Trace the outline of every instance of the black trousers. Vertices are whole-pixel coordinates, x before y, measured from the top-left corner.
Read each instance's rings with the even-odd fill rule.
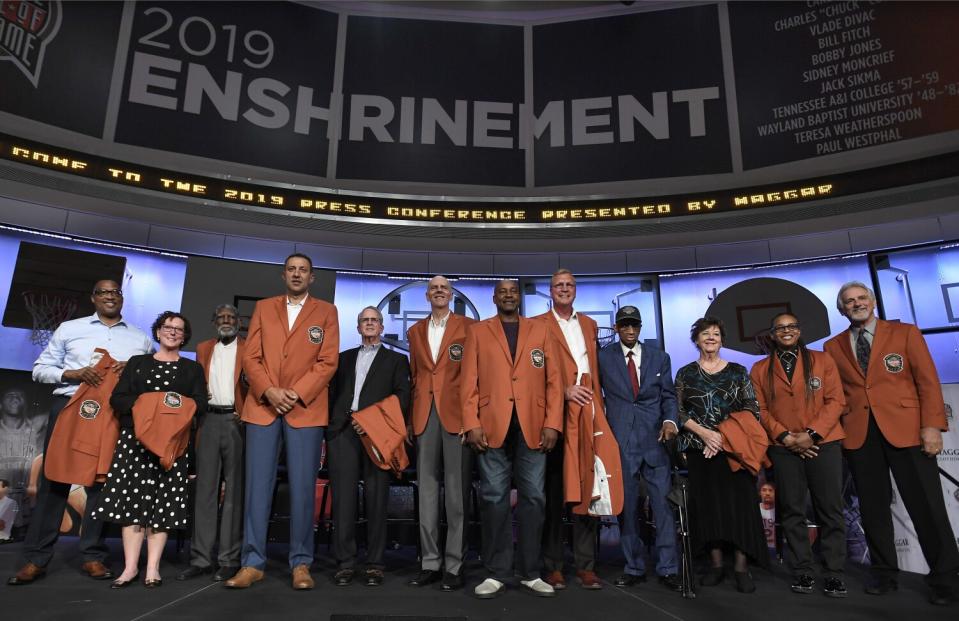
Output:
[[[67,506],[71,484],[49,481],[41,470],[36,506],[32,514],[25,538],[22,556],[24,561],[43,567],[47,567],[53,556],[53,549],[58,537],[63,514]],[[107,561],[109,552],[104,542],[103,531],[105,521],[92,519],[92,514],[96,507],[102,484],[97,484],[85,488],[87,497],[79,539],[79,549],[84,562],[93,561]],[[44,453],[46,453],[58,416],[69,400],[66,396],[53,396],[44,443]]]
[[[804,459],[781,446],[770,447],[768,453],[775,470],[776,492],[778,516],[784,531],[790,555],[789,559],[792,570],[796,575],[813,573],[813,557],[806,524],[806,504],[807,496],[811,498],[819,531],[819,538],[822,555],[823,575],[827,577],[841,577],[846,557],[846,531],[843,511],[844,505],[842,494],[842,455],[840,441],[821,444],[817,458]]]
[[[547,454],[545,482],[545,519],[543,527],[542,553],[545,570],[550,572],[563,570],[565,553],[563,538],[564,518],[566,506],[563,471],[564,453],[561,437],[557,447]],[[572,538],[571,542],[575,567],[578,570],[593,571],[595,567],[595,552],[599,519],[593,516],[573,514]]]
[[[918,446],[898,448],[886,441],[870,412],[870,417],[866,440],[860,449],[844,451],[858,492],[862,523],[870,553],[872,570],[877,576],[894,579],[898,570],[898,563],[890,505],[892,501],[892,488],[887,472],[891,470],[902,501],[913,523],[922,550],[930,570],[927,580],[930,584],[954,586],[959,565],[959,553],[945,507],[936,459],[925,456]]]
[[[390,473],[377,467],[368,456],[358,436],[350,424],[338,431],[328,435],[327,440],[329,471],[332,490],[332,514],[334,526],[333,543],[334,555],[340,569],[351,569],[355,567],[357,554],[356,531],[359,480],[363,479],[364,503],[367,533],[366,566],[371,569],[384,569],[383,555],[387,538],[387,508],[390,484]]]

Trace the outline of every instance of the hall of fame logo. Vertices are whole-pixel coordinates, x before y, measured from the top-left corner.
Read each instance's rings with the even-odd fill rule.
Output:
[[[182,398],[180,394],[171,391],[166,393],[164,397],[164,403],[167,407],[174,408],[180,408],[182,405]]]
[[[38,85],[46,48],[58,33],[62,18],[61,0],[1,0],[0,5],[0,59],[12,62],[30,81],[36,89]]]
[[[449,346],[448,351],[449,358],[451,361],[458,362],[462,360],[464,351],[463,345],[454,343]]]
[[[533,349],[530,353],[532,367],[533,366],[536,368],[543,368],[545,364],[545,353],[540,349]]]
[[[886,355],[883,359],[884,365],[887,371],[891,373],[898,373],[902,371],[904,366],[903,362],[903,358],[900,354],[894,353]]]
[[[81,404],[79,411],[80,417],[87,420],[94,420],[101,409],[101,405],[95,400],[84,400]]]
[[[810,389],[814,391],[822,389],[822,379],[816,376],[812,376],[808,381]]]
[[[308,328],[308,336],[310,343],[317,345],[322,344],[324,337],[324,330],[319,326],[312,326]]]

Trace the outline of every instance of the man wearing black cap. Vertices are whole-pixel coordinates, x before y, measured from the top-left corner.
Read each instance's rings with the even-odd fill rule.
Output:
[[[656,570],[660,583],[672,590],[682,590],[677,575],[676,534],[674,520],[666,500],[670,485],[670,459],[662,443],[676,436],[678,429],[676,396],[668,354],[638,342],[642,324],[639,309],[634,306],[622,306],[616,313],[616,330],[620,339],[602,349],[599,354],[600,377],[605,398],[607,418],[620,448],[623,473],[624,495],[624,509],[621,519],[621,542],[626,561],[625,573],[615,581],[616,586],[628,587],[645,581],[644,543],[639,534],[641,515],[639,477],[645,478],[656,527]]]

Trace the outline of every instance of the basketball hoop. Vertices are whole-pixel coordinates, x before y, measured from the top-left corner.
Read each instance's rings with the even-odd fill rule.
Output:
[[[71,318],[77,307],[77,300],[61,296],[54,293],[45,293],[37,291],[25,291],[22,295],[27,310],[33,318],[33,328],[30,341],[35,345],[45,348],[54,330],[63,322]]]

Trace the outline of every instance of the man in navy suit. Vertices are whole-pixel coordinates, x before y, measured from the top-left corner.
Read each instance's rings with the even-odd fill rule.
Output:
[[[656,525],[656,570],[660,583],[672,590],[679,591],[682,587],[677,575],[676,533],[673,514],[667,503],[666,496],[670,488],[670,458],[662,443],[678,434],[677,404],[669,357],[666,353],[637,342],[642,326],[640,311],[635,306],[623,306],[616,313],[616,330],[620,339],[604,348],[599,353],[600,378],[605,398],[607,419],[620,448],[623,473],[624,495],[624,510],[621,519],[621,543],[626,560],[625,572],[615,582],[616,586],[628,587],[645,581],[644,543],[639,532],[641,516],[640,477],[646,480],[651,507]]]

